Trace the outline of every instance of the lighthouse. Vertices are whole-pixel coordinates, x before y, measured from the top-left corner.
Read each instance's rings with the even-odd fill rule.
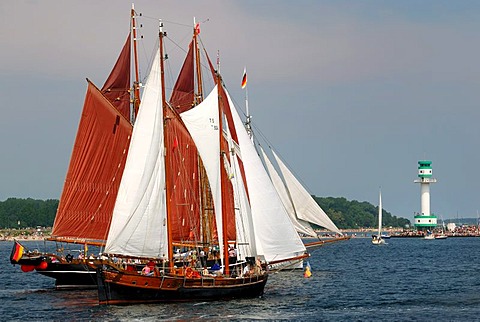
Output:
[[[421,196],[421,212],[414,216],[414,225],[417,230],[427,230],[435,228],[437,224],[437,217],[431,214],[430,209],[430,183],[436,183],[436,179],[432,177],[432,161],[426,160],[419,160],[418,163],[418,178],[414,182],[420,184]]]

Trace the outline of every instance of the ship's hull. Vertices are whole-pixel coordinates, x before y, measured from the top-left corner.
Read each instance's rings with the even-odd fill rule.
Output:
[[[84,263],[51,263],[44,269],[37,268],[36,271],[40,274],[55,279],[55,287],[58,289],[93,289],[97,287],[96,268],[92,264]]]
[[[247,278],[233,278],[211,277],[188,278],[179,275],[151,276],[144,276],[134,273],[105,270],[99,269],[97,275],[99,300],[100,304],[121,304],[150,303],[192,301],[199,300],[203,301],[216,300],[226,300],[236,298],[251,298],[263,295],[264,288],[267,281],[268,275],[264,274]]]
[[[87,261],[76,259],[69,262],[64,260],[53,254],[44,254],[36,256],[24,256],[17,262],[13,263],[21,266],[22,271],[29,272],[34,270],[39,274],[55,279],[55,287],[58,289],[93,289],[97,287],[96,266],[100,264],[95,261]]]

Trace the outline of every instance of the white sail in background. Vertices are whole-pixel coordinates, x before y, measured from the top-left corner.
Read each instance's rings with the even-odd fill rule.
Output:
[[[263,158],[265,162],[266,167],[272,181],[284,205],[297,232],[313,237],[318,237],[316,233],[308,222],[302,220],[297,217],[295,209],[290,196],[282,180],[268,157],[264,151],[262,147],[259,147],[262,153]]]
[[[165,185],[165,174],[163,116],[159,53],[157,53],[143,93],[141,104],[133,132],[124,172],[117,197],[105,250],[106,253],[145,257],[161,257],[168,256]]]
[[[211,92],[204,101],[194,108],[182,113],[180,115],[194,141],[206,171],[212,194],[215,211],[215,215],[217,226],[217,230],[220,249],[220,254],[223,254],[223,236],[222,213],[221,181],[220,154],[220,139],[219,118],[218,93],[217,85]]]
[[[230,105],[234,124],[238,137],[241,153],[241,158],[244,166],[255,231],[255,237],[257,241],[257,250],[259,254],[263,254],[268,262],[273,261],[282,260],[299,256],[305,253],[306,249],[303,243],[295,229],[264,167],[246,130],[230,97],[227,92],[228,101]]]
[[[271,150],[279,167],[292,200],[298,218],[308,222],[325,228],[333,232],[343,235],[343,234],[303,186],[295,177],[280,159],[273,150]]]

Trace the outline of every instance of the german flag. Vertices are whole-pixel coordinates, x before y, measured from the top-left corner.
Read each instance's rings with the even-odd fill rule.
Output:
[[[10,258],[11,263],[13,264],[18,263],[20,259],[21,259],[25,249],[21,244],[16,241],[15,240],[14,246],[13,246]]]
[[[246,67],[244,70],[243,78],[242,76],[241,88],[244,89],[246,87],[247,83],[247,76]]]

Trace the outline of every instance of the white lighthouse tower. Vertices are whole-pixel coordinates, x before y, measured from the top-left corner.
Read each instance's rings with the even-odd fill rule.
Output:
[[[431,165],[432,161],[426,160],[419,160],[418,163],[418,179],[413,182],[420,183],[421,191],[421,212],[414,216],[415,221],[414,226],[419,230],[426,230],[435,228],[437,224],[437,217],[431,214],[430,209],[430,187],[429,187],[431,183],[436,183],[436,179],[432,177],[432,169]]]

